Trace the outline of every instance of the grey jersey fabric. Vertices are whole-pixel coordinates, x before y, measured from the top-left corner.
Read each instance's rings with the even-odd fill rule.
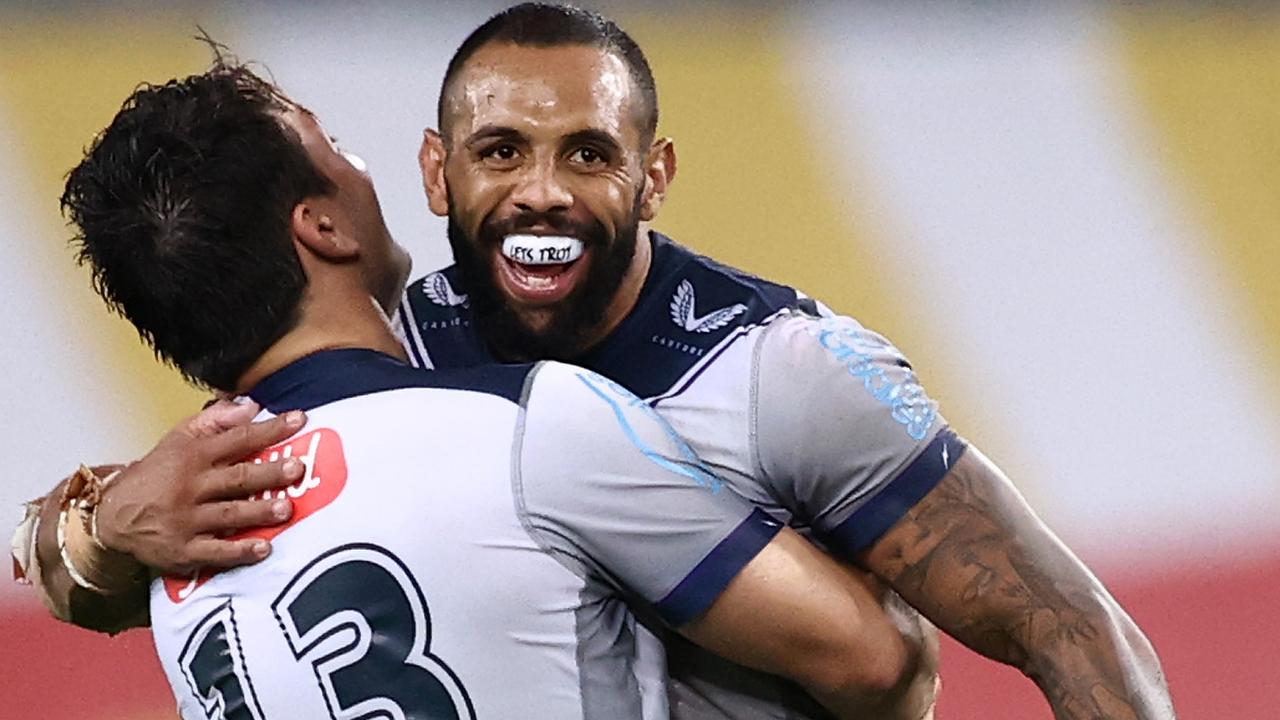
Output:
[[[781,503],[808,521],[817,535],[848,556],[866,548],[927,493],[946,472],[965,447],[946,426],[935,401],[928,397],[906,358],[889,341],[846,317],[815,318],[796,312],[775,320],[763,333],[754,353],[750,418],[759,478],[768,484]]]
[[[965,447],[949,429],[903,355],[885,339],[844,316],[817,317],[798,310],[784,310],[725,346],[680,394],[659,400],[658,411],[684,436],[699,455],[738,492],[848,560],[870,545],[938,482]],[[672,717],[681,720],[790,720],[830,716],[793,684],[722,661],[678,638],[667,639]]]
[[[517,507],[532,537],[577,574],[617,591],[630,591],[652,605],[665,622],[677,627],[703,613],[731,578],[780,530],[781,523],[746,504],[704,466],[691,449],[653,409],[625,388],[593,372],[557,363],[543,363],[535,370],[515,451],[519,470],[514,484]],[[613,426],[622,432],[600,432]]]

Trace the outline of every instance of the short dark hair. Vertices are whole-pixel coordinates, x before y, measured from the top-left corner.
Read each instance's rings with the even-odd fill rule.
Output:
[[[280,114],[297,106],[274,85],[245,67],[219,58],[208,72],[159,85],[143,84],[127,99],[108,127],[95,138],[82,160],[69,174],[61,200],[63,212],[75,226],[79,262],[91,266],[93,286],[112,309],[130,320],[157,356],[180,370],[191,381],[222,390],[234,390],[237,380],[267,348],[295,325],[306,278],[289,236],[292,210],[302,198],[332,193],[334,185],[312,162],[296,133],[283,123]]]
[[[511,43],[519,46],[548,47],[579,45],[599,48],[617,56],[624,61],[642,100],[641,119],[643,135],[651,139],[656,132],[659,116],[659,108],[655,82],[647,58],[634,40],[614,22],[595,12],[565,4],[526,2],[509,8],[493,16],[469,35],[458,48],[449,63],[442,85],[437,109],[439,122],[442,132],[446,130],[446,99],[453,82],[466,63],[480,48],[492,43]]]

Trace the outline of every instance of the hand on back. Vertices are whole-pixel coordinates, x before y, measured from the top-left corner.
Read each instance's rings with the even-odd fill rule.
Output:
[[[270,554],[269,542],[259,539],[227,539],[239,529],[283,523],[293,510],[287,498],[262,499],[264,491],[284,487],[302,478],[304,466],[297,458],[257,463],[246,458],[293,435],[306,421],[302,412],[288,413],[254,424],[258,406],[220,401],[176,426],[146,456],[121,471],[104,491],[97,515],[98,540],[109,550],[125,553],[162,574],[187,574],[203,566],[230,567],[258,562]]]

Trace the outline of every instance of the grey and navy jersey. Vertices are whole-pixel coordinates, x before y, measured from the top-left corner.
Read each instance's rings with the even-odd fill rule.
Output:
[[[691,252],[658,233],[650,233],[654,260],[635,309],[604,341],[575,362],[615,380],[646,400],[735,491],[774,517],[807,531],[838,555],[849,558],[868,547],[938,483],[966,446],[947,426],[906,359],[889,341],[788,287],[763,280]],[[472,322],[465,288],[453,266],[409,286],[397,319],[415,364],[437,368],[465,367],[492,361]],[[682,717],[786,718],[820,714],[790,687],[747,676],[732,689],[734,674],[678,643],[672,646],[673,716]],[[706,689],[688,696],[689,686]]]
[[[273,539],[273,554],[257,566],[153,582],[150,614],[157,649],[184,719],[393,718],[659,718],[666,708],[642,700],[642,691],[664,667],[643,664],[626,598],[652,605],[669,624],[680,625],[705,611],[734,577],[776,534],[781,526],[722,486],[651,408],[621,387],[590,371],[555,363],[422,372],[372,350],[335,350],[309,355],[267,378],[249,394],[269,412],[307,409],[309,424],[294,437],[260,456],[300,457],[307,468],[303,478],[285,490],[296,507],[289,523],[248,533]]]

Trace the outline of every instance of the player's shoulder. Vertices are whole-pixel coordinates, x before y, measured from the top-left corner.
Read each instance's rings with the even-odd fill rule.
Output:
[[[927,394],[912,365],[903,352],[886,337],[867,328],[851,317],[837,315],[817,316],[793,310],[777,318],[762,334],[755,348],[754,369],[760,413],[772,412],[781,408],[796,410],[830,407],[833,414],[846,415],[854,411],[883,413],[902,426],[910,437],[920,440],[939,424],[937,405]],[[796,403],[796,398],[810,397],[812,402]]]
[[[778,315],[761,336],[760,351],[786,352],[798,358],[803,357],[825,360],[843,368],[850,362],[877,362],[897,365],[910,370],[910,363],[902,352],[886,337],[868,328],[851,316],[831,314],[813,314],[796,308]]]
[[[716,359],[723,349],[786,309],[800,307],[805,297],[794,289],[758,277],[699,254],[659,234],[653,233],[653,257],[648,279],[634,309],[603,344],[583,359],[584,364],[620,382],[643,397],[650,398],[670,392],[680,381]]]
[[[350,348],[321,351],[299,359],[259,382],[248,394],[269,412],[277,413],[295,409],[311,410],[354,398],[420,388],[427,389],[466,391],[494,396],[518,403],[533,366],[488,364],[472,367],[433,371],[417,369],[389,355],[371,349]]]
[[[554,361],[545,361],[537,364],[530,377],[522,403],[526,408],[529,423],[537,423],[540,430],[553,429],[558,440],[580,448],[585,441],[597,452],[611,446],[638,448],[643,454],[664,453],[692,457],[693,453],[649,404],[625,386],[596,372],[577,366]]]
[[[540,361],[532,366],[520,402],[523,407],[536,409],[540,417],[555,417],[566,426],[594,426],[591,416],[620,403],[629,406],[643,403],[635,394],[616,382],[586,368],[557,361]]]
[[[428,368],[469,366],[493,361],[473,326],[471,302],[457,266],[452,265],[428,274],[408,286],[396,313],[395,328],[409,352],[414,366]]]
[[[666,304],[666,319],[690,334],[710,334],[720,329],[758,323],[780,310],[797,306],[804,296],[793,288],[773,282],[698,253],[654,232],[654,261],[656,272],[651,274],[661,295],[669,300]]]

